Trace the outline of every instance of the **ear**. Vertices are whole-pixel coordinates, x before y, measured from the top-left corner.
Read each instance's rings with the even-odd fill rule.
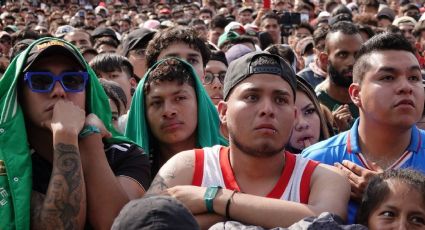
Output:
[[[138,83],[137,82],[135,78],[136,77],[131,77],[129,80],[131,87],[135,89],[136,88]]]
[[[219,113],[219,117],[222,124],[227,127],[227,102],[225,101],[220,101],[217,108]]]
[[[327,66],[329,55],[325,52],[320,52],[318,56],[319,57],[319,61],[325,66]]]
[[[352,83],[349,88],[349,93],[350,97],[353,102],[357,107],[361,108],[362,105],[361,100],[361,85],[360,87],[359,83]]]

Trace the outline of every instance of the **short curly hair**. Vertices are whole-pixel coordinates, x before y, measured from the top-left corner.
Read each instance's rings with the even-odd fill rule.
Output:
[[[187,44],[192,48],[200,52],[201,54],[204,68],[209,60],[210,54],[210,50],[203,40],[198,37],[196,31],[192,28],[187,27],[183,26],[174,27],[168,28],[155,34],[154,38],[150,41],[146,49],[146,62],[147,68],[151,67],[159,60],[157,60],[160,53],[171,45],[177,43],[183,43]]]

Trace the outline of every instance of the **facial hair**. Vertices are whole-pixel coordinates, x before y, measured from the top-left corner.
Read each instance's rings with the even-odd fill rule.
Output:
[[[328,67],[327,69],[328,75],[330,78],[332,82],[341,87],[348,88],[352,83],[353,82],[351,77],[346,77],[345,78],[344,73],[349,71],[344,70],[341,72],[340,72],[335,68],[330,60],[328,60]]]
[[[231,141],[230,142],[236,146],[239,150],[246,154],[254,157],[265,158],[269,157],[282,153],[282,152],[285,148],[285,143],[281,143],[283,145],[276,147],[269,145],[271,144],[265,143],[260,146],[254,146],[256,147],[249,146],[238,140],[238,139],[234,133],[229,128],[229,136]]]

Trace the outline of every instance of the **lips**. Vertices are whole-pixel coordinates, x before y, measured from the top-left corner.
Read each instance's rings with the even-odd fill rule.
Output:
[[[413,100],[408,99],[404,99],[399,101],[395,104],[394,108],[395,107],[408,105],[409,106],[415,107],[415,105],[413,101]]]
[[[160,127],[161,129],[166,130],[170,130],[178,128],[185,123],[181,122],[183,121],[179,121],[173,120],[175,121],[168,121],[163,123]]]
[[[274,134],[277,133],[277,130],[275,126],[271,124],[262,124],[255,127],[256,132],[257,131],[262,131]]]

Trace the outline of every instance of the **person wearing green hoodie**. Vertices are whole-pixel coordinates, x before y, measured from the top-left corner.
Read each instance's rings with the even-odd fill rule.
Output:
[[[92,70],[75,47],[65,41],[54,38],[44,38],[34,42],[13,60],[0,82],[0,168],[0,229],[80,229],[90,226],[96,229],[108,229],[123,206],[131,199],[141,197],[148,185],[151,174],[147,156],[140,147],[118,133],[111,124],[111,112],[108,99]]]
[[[165,59],[159,61],[150,68],[138,86],[134,95],[128,118],[125,135],[138,144],[151,155],[152,171],[152,175],[155,175],[161,166],[175,154],[181,151],[201,147],[213,146],[220,144],[226,145],[227,141],[221,136],[219,128],[219,118],[218,113],[215,107],[204,88],[193,67],[185,61],[174,57]]]

